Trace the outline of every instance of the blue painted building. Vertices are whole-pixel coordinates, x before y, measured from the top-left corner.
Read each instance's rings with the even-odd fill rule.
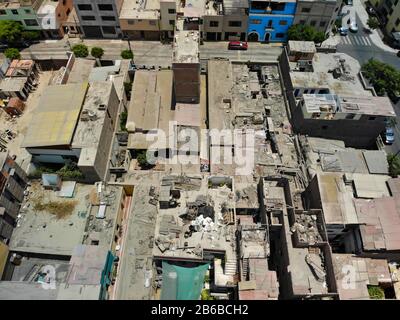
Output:
[[[249,11],[248,34],[248,41],[271,42],[285,42],[287,39],[287,31],[293,23],[296,7],[296,0],[271,1],[249,0]]]

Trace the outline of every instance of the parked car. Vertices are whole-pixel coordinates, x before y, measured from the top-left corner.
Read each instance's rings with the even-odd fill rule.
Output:
[[[376,16],[376,12],[374,8],[370,6],[368,6],[367,5],[366,10],[369,15]]]
[[[358,31],[358,27],[356,22],[354,21],[353,20],[350,24],[349,29],[351,32],[356,33]]]
[[[248,49],[248,45],[247,42],[237,41],[230,41],[228,45],[228,49],[231,50],[246,50]]]
[[[352,6],[353,4],[353,0],[347,0],[345,1],[346,5]]]
[[[394,128],[392,127],[386,127],[385,134],[385,143],[389,145],[393,144],[395,139],[394,132]]]
[[[340,35],[345,36],[349,35],[348,34],[348,31],[349,29],[345,27],[341,27],[337,30],[339,30]]]

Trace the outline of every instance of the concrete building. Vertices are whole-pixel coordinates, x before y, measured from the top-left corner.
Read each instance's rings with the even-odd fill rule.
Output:
[[[384,30],[388,36],[394,37],[397,34],[397,41],[399,41],[400,23],[400,5],[399,1],[395,0],[372,0],[371,3],[375,8],[377,10],[382,22],[384,25]]]
[[[342,5],[342,0],[299,0],[296,7],[295,18],[293,24],[308,25],[314,27],[318,31],[328,34],[332,29],[340,9]]]
[[[287,97],[291,111],[292,123],[296,132],[332,139],[337,138],[343,140],[348,146],[365,147],[373,145],[377,137],[385,128],[385,119],[395,116],[394,110],[389,99],[384,97],[377,97],[374,89],[367,84],[360,72],[361,66],[356,60],[345,54],[325,54],[316,53],[314,44],[310,42],[289,41],[288,45],[283,52],[280,58],[280,64]],[[357,91],[357,96],[353,95]]]
[[[26,174],[12,158],[8,154],[3,152],[4,153],[0,153],[0,241],[8,243],[10,239],[20,208],[24,198],[24,192],[28,182]]]
[[[73,0],[56,0],[58,1],[43,0],[21,1],[15,0],[13,1],[2,1],[0,4],[0,20],[11,20],[20,22],[23,26],[25,30],[34,31],[40,31],[41,36],[48,38],[58,38],[64,36],[64,30],[62,26],[63,22],[66,21],[72,10],[73,4]]]
[[[85,37],[90,38],[121,38],[122,36],[119,19],[119,16],[124,0],[98,0],[89,2],[82,0],[74,0],[74,4],[77,16],[78,16],[80,26]]]
[[[387,120],[395,117],[395,113],[389,98],[385,97],[365,96],[340,96],[329,94],[303,94],[301,99],[297,107],[292,113],[292,120],[298,133],[318,137],[342,140],[346,145],[356,147],[364,147],[375,146],[377,137],[385,130]]]
[[[189,30],[185,23],[184,19],[177,19],[173,46],[173,59],[172,64],[174,87],[174,96],[177,103],[199,103],[200,99],[200,65],[199,48],[200,34],[198,30]]]
[[[108,160],[120,105],[120,101],[112,81],[93,81],[90,85],[86,82],[92,69],[86,61],[77,59],[73,68],[68,74],[68,83],[60,85],[49,86],[45,94],[41,99],[28,129],[28,133],[22,144],[32,156],[32,162],[37,165],[55,164],[61,166],[70,162],[75,163],[77,167],[83,174],[85,181],[92,183],[98,181],[104,181],[108,173]],[[81,62],[90,68],[80,67]],[[49,121],[49,117],[53,117],[53,121]],[[60,99],[63,95],[66,99]]]
[[[285,42],[287,39],[287,32],[289,28],[293,23],[296,10],[296,0],[278,1],[262,1],[258,0],[254,1],[252,0],[249,5],[248,39],[248,41],[271,42]]]
[[[129,0],[125,0],[122,6],[119,17],[121,30],[125,36],[135,40],[153,40],[157,41],[160,40],[160,1],[158,0],[139,1]]]

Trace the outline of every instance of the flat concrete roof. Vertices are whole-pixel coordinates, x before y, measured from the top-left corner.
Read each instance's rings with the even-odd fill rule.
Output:
[[[4,92],[21,92],[24,87],[28,79],[27,77],[9,77],[2,79],[0,82],[0,90]]]
[[[132,0],[128,1],[124,1],[121,9],[119,19],[129,19],[158,20],[160,16],[160,1],[154,0],[143,0],[137,1]]]
[[[88,87],[88,83],[79,83],[75,84],[57,85],[48,87],[43,94],[34,113],[26,134],[21,147],[42,147],[67,146],[71,144],[75,130]]]
[[[312,41],[297,41],[292,40],[288,41],[288,46],[289,50],[294,52],[309,53],[316,53],[317,51],[315,45],[316,44]]]
[[[4,281],[0,281],[0,301],[13,300],[56,300],[58,292],[58,290],[53,290],[45,289],[42,284],[35,282]]]
[[[44,190],[38,181],[33,181],[31,187],[29,188],[30,194],[24,201],[20,212],[21,216],[13,232],[9,246],[12,251],[32,253],[71,256],[73,250],[75,246],[83,242],[84,235],[88,214],[88,204],[86,199],[90,198],[92,193],[96,193],[96,187],[89,185],[77,184],[75,188],[74,196],[68,199],[58,197],[56,192],[49,190]],[[71,215],[59,219],[53,214],[47,211],[39,211],[35,209],[35,203],[45,205],[52,202],[71,203],[73,209]]]
[[[231,62],[227,60],[208,60],[208,100],[209,106],[208,110],[209,114],[209,125],[210,129],[224,130],[227,129],[231,130],[233,127],[232,121],[234,116],[232,108],[232,95],[233,83]]]
[[[175,31],[173,49],[173,63],[199,63],[199,41],[200,35],[199,31],[193,30],[183,30],[183,20],[178,18],[177,22],[177,30]]]
[[[76,83],[80,83],[87,82],[92,71],[95,65],[95,60],[89,59],[80,58],[76,58],[73,65],[68,77],[67,82],[69,84]]]
[[[290,62],[291,69],[290,76],[294,88],[329,89],[331,93],[339,95],[352,95],[356,92],[365,96],[372,96],[372,94],[369,90],[365,90],[363,85],[358,76],[361,67],[358,61],[347,54],[341,53],[316,53],[314,55],[313,64],[314,72],[308,72],[296,71],[297,66],[297,62]],[[340,59],[344,59],[347,73],[345,76],[346,80],[335,79],[330,71],[340,66]]]

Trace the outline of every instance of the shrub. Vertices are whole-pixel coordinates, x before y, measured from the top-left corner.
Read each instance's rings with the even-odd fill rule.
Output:
[[[123,50],[121,53],[121,57],[124,59],[133,59],[134,57],[134,55],[132,51],[130,50]]]
[[[121,131],[127,131],[126,125],[127,121],[127,114],[128,116],[127,112],[122,112],[120,115],[120,125]]]
[[[72,50],[76,57],[82,58],[86,58],[89,54],[88,47],[86,45],[82,44],[78,44],[74,46],[73,46]]]
[[[104,50],[102,48],[98,47],[93,47],[91,50],[91,54],[94,58],[101,59],[104,54]]]
[[[384,291],[383,289],[378,286],[368,286],[368,292],[371,299],[384,299],[385,296]]]
[[[7,48],[4,53],[7,58],[11,60],[16,59],[20,59],[21,57],[19,50],[15,48]]]

